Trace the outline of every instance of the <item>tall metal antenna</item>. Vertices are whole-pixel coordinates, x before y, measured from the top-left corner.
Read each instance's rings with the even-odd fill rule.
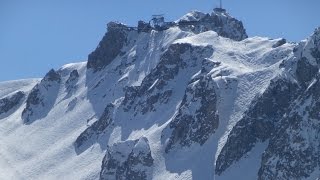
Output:
[[[223,9],[223,5],[222,2],[223,4],[222,0],[219,0],[220,3],[218,7],[214,8],[214,12],[225,13],[227,12],[225,11],[227,10]]]

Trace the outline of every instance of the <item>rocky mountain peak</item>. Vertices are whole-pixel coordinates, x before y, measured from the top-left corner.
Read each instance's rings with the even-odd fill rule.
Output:
[[[320,28],[316,29],[312,36],[298,44],[294,43],[286,43],[286,39],[271,39],[263,37],[247,37],[242,22],[232,17],[225,9],[217,8],[209,13],[192,11],[175,22],[166,22],[163,15],[154,15],[149,22],[139,21],[137,27],[132,27],[116,22],[107,23],[107,31],[95,51],[89,55],[88,62],[74,63],[66,65],[57,70],[50,70],[42,80],[24,80],[0,83],[0,179],[54,179],[149,180],[153,179],[168,180],[214,179],[218,180],[241,179],[255,180],[276,179],[294,179],[313,180],[320,177],[319,159],[320,145],[319,137],[320,131],[320,72]]]
[[[208,31],[215,31],[220,36],[231,39],[236,41],[240,41],[247,38],[248,36],[242,22],[229,15],[225,9],[217,8],[210,14],[197,11],[191,11],[176,21],[172,22],[166,22],[163,16],[154,16],[149,22],[139,21],[137,27],[130,27],[118,22],[111,22],[107,24],[107,31],[96,49],[88,57],[87,69],[93,69],[94,72],[102,70],[106,66],[111,63],[114,59],[120,55],[123,55],[122,50],[129,45],[129,41],[128,36],[130,32],[137,33],[132,37],[136,42],[140,33],[151,33],[151,31],[160,32],[173,28],[178,27],[181,32],[184,32],[197,34]]]
[[[300,42],[293,50],[296,58],[297,59],[296,70],[296,74],[297,80],[303,85],[301,86],[307,87],[318,72],[319,71],[320,59],[320,28],[317,28],[311,36],[305,40]]]
[[[107,26],[107,30],[108,32],[113,31],[129,30],[131,30],[128,26],[122,23],[118,22],[117,22],[112,21],[108,23]]]
[[[126,26],[126,25],[119,23],[113,22],[111,22],[107,24],[107,31],[103,38],[100,42],[96,50],[89,54],[88,59],[87,67],[88,69],[92,68],[95,71],[101,70],[103,68],[107,65],[111,63],[111,61],[119,55],[126,42],[127,38],[128,32],[131,29]]]
[[[51,69],[45,76],[43,80],[46,81],[60,81],[61,78],[59,74],[53,69]]]
[[[177,22],[183,26],[187,26],[188,27],[183,29],[189,29],[195,33],[199,33],[211,30],[216,32],[221,36],[232,39],[238,41],[240,41],[247,38],[248,36],[242,22],[233,17],[229,15],[225,9],[219,8],[215,8],[211,14],[207,13],[207,14],[197,11],[192,11],[181,17]]]

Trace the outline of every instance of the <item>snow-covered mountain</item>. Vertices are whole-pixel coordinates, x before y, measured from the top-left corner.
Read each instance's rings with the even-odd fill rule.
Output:
[[[320,179],[320,80],[320,27],[312,35],[299,43],[287,43],[285,39],[271,39],[263,37],[248,37],[241,21],[237,20],[220,8],[210,14],[194,11],[187,14],[164,29],[153,28],[146,23],[140,21],[138,29],[114,22],[109,23],[107,31],[95,51],[88,56],[88,61],[66,65],[57,70],[51,70],[43,79],[21,80],[0,83],[0,179],[105,179],[109,180],[190,179],[200,180],[207,179],[223,180],[236,179],[260,180],[271,179]]]

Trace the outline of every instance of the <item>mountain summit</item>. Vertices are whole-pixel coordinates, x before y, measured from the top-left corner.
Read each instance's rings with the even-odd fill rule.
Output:
[[[121,23],[113,22],[108,23],[107,28],[107,32],[102,39],[99,44],[95,51],[90,54],[88,58],[88,68],[92,68],[96,71],[99,70],[109,64],[114,58],[120,54],[122,50],[126,43],[128,43],[128,38],[131,36],[138,36],[142,33],[152,33],[152,31],[160,31],[167,30],[171,28],[178,28],[186,33],[197,34],[208,31],[215,31],[219,35],[223,37],[229,38],[236,41],[240,41],[248,37],[244,28],[242,22],[230,16],[226,11],[222,9],[216,8],[211,14],[207,14],[197,11],[193,11],[185,15],[178,20],[174,22],[164,22],[163,16],[158,19],[155,19],[159,25],[153,26],[149,23],[140,21],[137,28],[127,26]]]
[[[274,39],[259,37],[248,37],[241,21],[232,17],[223,9],[218,8],[209,14],[193,11],[172,22],[166,22],[161,15],[154,16],[150,22],[139,21],[137,27],[132,27],[116,22],[108,23],[106,33],[95,50],[88,57],[88,61],[66,65],[57,70],[50,70],[43,79],[23,80],[0,83],[0,179],[106,179],[110,180],[191,179],[213,179],[218,180],[241,179],[255,180],[274,179],[315,179],[320,177],[319,144],[320,125],[319,105],[320,91],[319,75],[320,51],[319,28],[308,38],[298,43],[288,43],[284,38]]]
[[[241,21],[238,20],[228,14],[225,9],[217,8],[215,8],[213,12],[211,14],[207,14],[197,11],[193,11],[187,14],[182,17],[177,21],[176,22],[180,23],[182,25],[194,22],[193,27],[187,27],[193,31],[193,32],[198,33],[204,32],[207,31],[213,31],[217,32],[220,36],[232,39],[236,41],[240,41],[248,37],[246,33],[246,31]]]

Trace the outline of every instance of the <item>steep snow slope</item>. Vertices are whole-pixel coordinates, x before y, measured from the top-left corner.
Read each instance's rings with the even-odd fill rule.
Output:
[[[20,91],[20,92],[24,92],[26,93],[31,90],[34,86],[40,80],[36,79],[27,79],[25,80],[19,80],[15,81],[1,82],[0,85],[0,98],[3,99],[7,96],[10,96],[10,94],[13,94]],[[0,169],[1,169],[0,173],[0,177],[4,179],[14,179],[18,177],[19,175],[15,170],[14,165],[10,163],[6,153],[2,151],[0,153]],[[6,126],[2,126],[0,130],[1,132],[0,143],[1,141],[1,150],[5,148],[8,145],[2,143],[3,136],[2,136],[5,132],[7,127]],[[10,112],[2,112],[0,116],[2,122],[2,119],[10,114]],[[5,109],[4,108],[5,101],[0,101],[0,102],[1,109]],[[9,129],[12,130],[12,126],[10,125]],[[14,119],[10,120],[14,122]],[[13,108],[12,106],[9,108]]]
[[[98,163],[93,163],[96,158],[103,158],[97,155],[100,153],[94,153],[90,156],[86,157],[84,161],[84,156],[76,156],[72,144],[76,137],[86,125],[85,118],[90,116],[90,106],[85,99],[77,109],[75,106],[74,111],[68,111],[68,104],[73,98],[61,101],[66,95],[65,88],[61,86],[55,102],[54,108],[51,109],[47,116],[29,125],[23,123],[21,116],[26,104],[24,104],[10,116],[1,120],[1,148],[0,152],[1,156],[5,158],[5,162],[1,166],[10,168],[14,175],[14,179],[53,179],[61,177],[66,179],[75,178],[86,178],[97,172],[100,166]],[[85,62],[80,64],[69,66],[73,69],[78,69],[82,75],[85,68]],[[60,71],[60,74],[69,73],[67,67]],[[80,80],[78,85],[84,84]],[[8,178],[3,174],[5,179]],[[45,95],[50,97],[50,94]],[[66,170],[73,169],[74,171]],[[85,175],[82,175],[83,171]]]
[[[251,128],[254,121],[265,116],[255,118],[250,112],[258,102],[266,100],[265,106],[270,105],[268,99],[278,102],[267,95],[274,86],[273,82],[281,77],[293,82],[312,78],[292,75],[297,70],[297,58],[304,59],[297,55],[303,51],[315,67],[318,59],[309,57],[310,51],[317,55],[319,44],[303,42],[299,45],[287,43],[282,39],[271,39],[260,37],[247,38],[241,22],[234,19],[229,14],[216,12],[209,15],[197,12],[192,12],[178,21],[200,21],[196,26],[190,25],[181,27],[175,26],[163,31],[139,32],[122,24],[108,23],[108,31],[95,51],[90,54],[87,62],[66,65],[56,71],[52,70],[41,80],[0,83],[0,92],[0,107],[12,107],[12,110],[0,116],[0,170],[0,179],[222,179],[255,179],[274,176],[264,173],[263,168],[273,172],[272,163],[264,163],[273,155],[263,153],[275,142],[274,137],[255,140],[268,135],[249,134],[257,137],[248,136],[247,131],[237,131],[244,127]],[[318,177],[318,173],[313,166],[305,177],[300,175],[298,179]],[[311,127],[302,123],[306,129],[311,129],[315,135],[311,137],[316,141],[318,136],[315,122]],[[286,130],[287,119],[279,128],[280,133]],[[246,147],[231,142],[236,141],[245,142]],[[316,81],[306,86],[312,88],[317,86]],[[228,31],[211,31],[227,27]],[[246,125],[246,116],[253,117]],[[302,96],[299,101],[303,101],[310,96]],[[229,148],[236,144],[240,150]],[[241,140],[236,138],[240,135],[245,135]],[[262,123],[261,129],[269,127]],[[276,152],[280,154],[285,150],[280,149]],[[24,94],[13,96],[20,91]],[[311,147],[320,146],[316,142]]]

